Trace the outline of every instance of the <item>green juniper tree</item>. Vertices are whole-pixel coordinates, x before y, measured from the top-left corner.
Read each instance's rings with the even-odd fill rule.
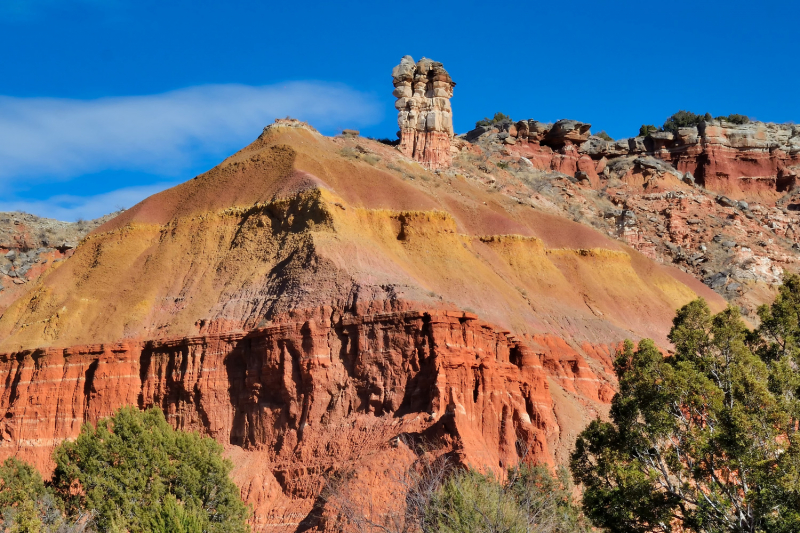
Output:
[[[38,471],[31,465],[12,457],[5,460],[0,468],[0,526],[1,533],[81,533],[87,531],[91,521],[87,515],[78,516],[78,520],[70,521],[64,517],[61,507],[61,502],[53,495],[52,491],[45,483]]]
[[[652,341],[642,340],[636,349],[629,341],[614,361],[620,389],[612,403],[610,423],[596,420],[579,436],[570,464],[576,481],[584,485],[583,509],[597,525],[614,532],[670,532],[674,531],[772,533],[800,532],[800,407],[798,403],[800,352],[800,278],[788,274],[774,305],[758,310],[763,324],[754,332],[749,332],[733,307],[713,316],[704,300],[693,301],[678,312],[669,338],[675,345],[675,355],[665,358]]]
[[[12,507],[28,500],[33,501],[44,495],[46,491],[45,484],[39,472],[32,465],[11,457],[5,460],[0,467],[0,509]]]
[[[159,408],[142,412],[135,408],[127,407],[118,410],[112,418],[100,420],[96,427],[86,424],[75,442],[65,442],[53,453],[56,466],[52,485],[65,503],[68,516],[91,510],[97,528],[101,531],[177,531],[187,533],[247,532],[247,509],[240,499],[239,491],[229,477],[233,464],[221,456],[222,447],[212,439],[197,434],[173,430]]]

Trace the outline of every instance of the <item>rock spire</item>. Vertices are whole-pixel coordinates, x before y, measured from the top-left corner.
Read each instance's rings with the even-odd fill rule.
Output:
[[[399,148],[402,153],[421,163],[429,169],[448,168],[451,164],[451,140],[453,136],[452,113],[450,102],[455,84],[441,63],[424,58],[415,63],[412,57],[407,55],[401,61],[392,71],[393,82],[395,89],[393,93],[397,100],[395,105],[398,110],[398,119],[400,143]]]

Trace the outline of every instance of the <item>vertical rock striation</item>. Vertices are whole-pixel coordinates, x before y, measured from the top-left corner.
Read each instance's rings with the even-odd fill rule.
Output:
[[[395,89],[393,93],[397,98],[398,120],[401,152],[419,162],[429,169],[448,168],[451,164],[451,140],[453,136],[452,113],[450,102],[455,84],[441,63],[425,58],[416,63],[411,56],[404,56],[400,64],[393,69],[392,74]]]
[[[326,307],[293,314],[295,322],[283,322],[259,329],[165,339],[30,350],[0,354],[0,379],[7,384],[0,392],[0,457],[17,456],[47,472],[53,467],[49,457],[60,441],[76,438],[84,422],[94,423],[124,405],[159,406],[175,427],[212,436],[238,459],[234,476],[248,502],[254,505],[253,525],[258,532],[287,526],[286,512],[307,516],[327,474],[363,464],[372,456],[391,453],[391,443],[406,435],[427,435],[467,464],[498,469],[517,463],[522,443],[535,461],[552,463],[562,436],[575,432],[583,422],[559,418],[553,388],[572,394],[571,411],[582,405],[601,410],[614,392],[603,371],[592,371],[589,362],[559,339],[545,336],[519,338],[480,320],[471,313],[425,309],[357,316]],[[591,346],[595,367],[609,369],[611,347]],[[291,509],[281,509],[288,498]]]

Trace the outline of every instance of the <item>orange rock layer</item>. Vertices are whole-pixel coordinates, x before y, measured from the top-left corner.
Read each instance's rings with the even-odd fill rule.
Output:
[[[450,447],[465,463],[496,469],[518,462],[522,441],[537,460],[552,463],[563,432],[576,432],[583,418],[560,420],[549,385],[555,381],[572,400],[573,408],[602,412],[614,392],[606,375],[598,376],[583,357],[560,339],[544,336],[521,339],[478,320],[472,313],[410,311],[361,316],[341,315],[330,307],[309,311],[303,319],[249,331],[160,340],[26,351],[0,355],[0,372],[6,385],[0,404],[4,415],[0,427],[2,457],[14,454],[46,471],[51,469],[50,453],[61,440],[75,438],[84,422],[94,423],[123,405],[160,406],[175,427],[210,435],[239,454],[239,449],[257,453],[258,464],[235,470],[236,478],[256,510],[254,523],[260,527],[285,525],[286,512],[276,512],[290,499],[295,513],[308,514],[321,487],[322,476],[381,452],[394,439],[405,434],[426,435],[452,443]],[[584,346],[600,368],[610,369],[608,346]]]

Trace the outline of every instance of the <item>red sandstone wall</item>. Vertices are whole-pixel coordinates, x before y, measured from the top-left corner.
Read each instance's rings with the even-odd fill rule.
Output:
[[[585,358],[561,340],[543,336],[522,341],[465,313],[440,312],[434,315],[416,311],[356,317],[338,315],[328,308],[316,310],[308,320],[250,331],[182,338],[159,342],[137,342],[30,351],[0,355],[0,378],[4,383],[0,405],[0,456],[18,455],[46,472],[53,467],[49,457],[57,443],[76,436],[82,424],[109,415],[121,405],[160,406],[175,427],[205,433],[227,445],[238,466],[234,476],[256,509],[255,525],[285,520],[285,512],[276,518],[276,505],[292,501],[294,515],[307,513],[321,486],[322,476],[345,464],[361,464],[402,434],[427,435],[446,443],[462,460],[477,466],[500,468],[518,461],[518,439],[529,447],[537,461],[553,462],[552,446],[565,424],[581,426],[586,420],[558,421],[550,383],[575,396],[595,413],[613,394],[603,370],[609,361],[593,361],[603,377],[598,377]]]

